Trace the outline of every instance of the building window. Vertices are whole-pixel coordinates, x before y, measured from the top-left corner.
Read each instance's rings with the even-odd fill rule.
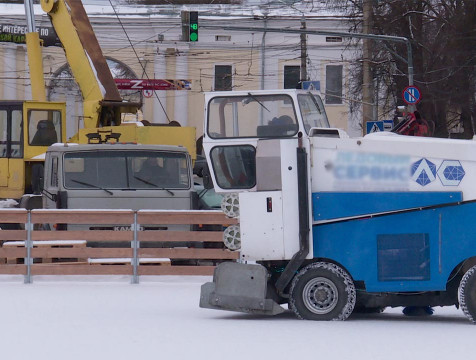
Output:
[[[232,66],[230,65],[215,65],[215,69],[214,88],[215,91],[231,91],[232,89]]]
[[[342,104],[342,95],[343,88],[342,84],[343,80],[343,65],[327,65],[326,68],[326,94],[325,96],[326,104]]]
[[[66,97],[73,96],[79,101],[81,101],[82,97],[79,87],[76,82],[71,70],[68,64],[63,64],[53,75],[48,87],[48,99],[55,101],[64,101]],[[106,61],[114,79],[138,79],[138,77],[133,70],[123,63],[119,61],[108,57]],[[120,89],[119,93],[124,101],[131,102],[142,102],[142,92],[138,92],[137,89]]]
[[[215,41],[231,41],[231,36],[229,35],[216,35],[215,37]]]
[[[300,81],[300,66],[284,66],[284,89],[296,89]]]
[[[342,42],[342,37],[332,36],[328,36],[330,37],[326,37],[326,42]]]

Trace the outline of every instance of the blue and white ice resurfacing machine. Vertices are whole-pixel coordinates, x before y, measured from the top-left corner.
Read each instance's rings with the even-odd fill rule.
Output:
[[[202,285],[200,307],[272,315],[285,311],[285,303],[299,318],[315,320],[344,320],[354,311],[379,311],[388,306],[459,306],[473,323],[476,316],[476,141],[428,138],[398,135],[390,132],[372,134],[361,138],[350,138],[342,129],[330,128],[319,93],[301,90],[248,91],[206,93],[204,148],[214,189],[225,196],[223,207],[228,216],[239,217],[239,224],[225,229],[225,244],[240,254],[240,261],[223,263],[216,268],[213,281]]]

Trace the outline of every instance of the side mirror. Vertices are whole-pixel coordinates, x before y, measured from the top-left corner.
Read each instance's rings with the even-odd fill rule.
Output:
[[[20,200],[19,207],[23,208],[28,210],[39,209],[43,208],[43,200],[41,195],[26,194],[25,193]]]
[[[44,164],[40,164],[36,163],[38,164],[33,164],[31,168],[31,182],[33,194],[38,195],[42,193],[44,186]]]
[[[192,191],[191,194],[191,209],[194,210],[200,210],[199,207],[199,196],[196,191]]]
[[[207,163],[207,165],[204,166],[203,171],[203,185],[205,189],[212,189],[213,187],[213,181],[212,181],[210,172]]]
[[[56,200],[56,205],[57,209],[67,209],[68,207],[68,195],[67,191],[60,191],[57,193]]]

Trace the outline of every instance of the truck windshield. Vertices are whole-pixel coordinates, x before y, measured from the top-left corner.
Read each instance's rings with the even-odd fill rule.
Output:
[[[309,133],[310,128],[315,127],[329,128],[330,127],[326,113],[321,98],[315,94],[309,93],[307,94],[302,94],[298,95],[298,101],[306,133]]]
[[[298,126],[293,101],[291,97],[285,94],[267,95],[254,95],[250,93],[248,95],[242,96],[218,97],[212,98],[208,105],[208,133],[211,138],[219,139],[224,138],[231,138],[256,137],[260,138],[275,137],[290,137],[295,135],[298,130]]]
[[[65,153],[63,170],[64,176],[64,187],[70,189],[121,189],[125,190],[146,189],[154,190],[169,189],[190,189],[189,165],[186,154],[180,153],[153,151],[105,151],[81,151]]]

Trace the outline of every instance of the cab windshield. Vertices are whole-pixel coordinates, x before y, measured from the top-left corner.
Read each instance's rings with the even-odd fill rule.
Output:
[[[305,130],[308,135],[310,128],[315,127],[328,128],[330,127],[326,113],[321,98],[317,94],[313,94],[309,92],[308,94],[298,94],[298,101]]]
[[[64,187],[70,189],[147,189],[152,190],[175,189],[190,189],[190,182],[189,169],[187,156],[183,153],[152,151],[78,151],[64,154]]]
[[[208,105],[208,133],[210,137],[215,139],[230,138],[245,138],[254,137],[258,138],[277,137],[292,137],[298,132],[298,124],[293,101],[291,97],[285,94],[267,95],[254,95],[250,93],[248,95],[242,96],[218,97],[211,99]]]

